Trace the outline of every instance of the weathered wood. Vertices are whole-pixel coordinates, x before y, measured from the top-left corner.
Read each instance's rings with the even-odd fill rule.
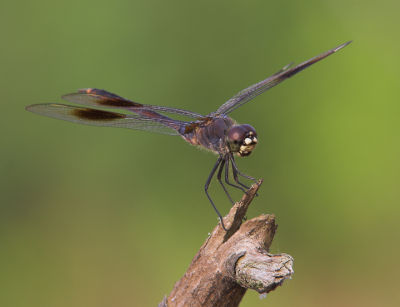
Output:
[[[171,293],[158,305],[171,307],[178,306],[222,306],[227,306],[231,307],[238,306],[247,289],[253,289],[261,293],[267,293],[274,289],[293,274],[293,258],[286,254],[272,255],[267,252],[271,244],[277,227],[274,215],[262,215],[242,223],[248,208],[261,184],[261,180],[250,188],[240,201],[235,204],[224,218],[224,223],[228,229],[226,233],[219,223],[197,253],[185,274],[175,285]]]

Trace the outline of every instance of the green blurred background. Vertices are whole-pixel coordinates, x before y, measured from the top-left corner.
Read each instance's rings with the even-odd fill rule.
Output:
[[[179,107],[203,113],[212,111],[238,91],[272,74],[291,61],[298,63],[348,40],[355,40],[351,45],[268,92],[231,114],[237,121],[253,125],[259,133],[259,144],[250,158],[237,160],[241,170],[265,181],[248,214],[248,219],[263,213],[276,213],[279,227],[271,252],[289,252],[295,259],[295,276],[263,300],[253,291],[247,292],[241,306],[400,306],[398,257],[400,228],[399,187],[399,57],[400,51],[398,14],[400,7],[399,1],[164,1],[158,0],[136,1],[5,1],[0,6],[0,31],[2,40],[0,50],[2,107],[0,165],[0,306],[21,307],[30,306],[156,306],[182,275],[217,219],[203,191],[204,182],[215,160],[215,156],[189,146],[180,138],[124,129],[88,127],[38,116],[23,110],[26,105],[43,102],[61,102],[60,95],[86,87],[102,88],[139,102]],[[210,190],[221,211],[226,213],[231,205],[215,182]],[[237,200],[241,193],[231,191]]]

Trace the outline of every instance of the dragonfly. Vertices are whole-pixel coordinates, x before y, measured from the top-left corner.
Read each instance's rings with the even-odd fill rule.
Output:
[[[215,153],[218,157],[205,183],[204,190],[207,197],[219,218],[222,228],[227,231],[220,213],[209,194],[208,189],[213,177],[217,174],[217,180],[232,204],[235,204],[225,185],[242,190],[245,194],[248,187],[239,178],[243,178],[256,182],[256,179],[239,171],[234,157],[245,157],[251,154],[258,142],[258,136],[255,128],[248,124],[240,124],[227,115],[257,96],[319,61],[347,46],[352,41],[349,41],[318,55],[292,68],[293,63],[287,65],[271,76],[241,91],[224,103],[215,111],[205,115],[186,110],[162,106],[144,104],[129,100],[104,90],[93,88],[86,88],[73,93],[61,96],[64,100],[81,105],[85,107],[54,103],[34,104],[26,107],[26,110],[42,115],[72,122],[96,126],[117,127],[148,131],[170,135],[180,136],[188,143]],[[119,109],[131,112],[127,114],[101,109]],[[188,118],[187,121],[175,119],[170,116],[182,116]],[[233,178],[233,183],[229,177]]]

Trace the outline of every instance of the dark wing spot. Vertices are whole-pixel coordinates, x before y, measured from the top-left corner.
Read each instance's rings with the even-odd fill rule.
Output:
[[[122,107],[142,107],[143,105],[126,99],[112,93],[108,92],[104,90],[92,88],[89,88],[85,89],[79,90],[80,93],[85,93],[92,96],[96,97],[98,100],[98,104],[105,105],[103,106]]]
[[[187,125],[186,124],[184,132],[185,134],[193,132],[194,130],[198,125],[195,123],[191,123]]]
[[[109,121],[117,119],[126,118],[126,115],[113,112],[111,112],[99,110],[87,108],[87,109],[82,108],[80,109],[74,109],[71,114],[81,119],[90,120]]]
[[[144,109],[134,111],[139,114],[147,117],[158,118],[162,118],[166,119],[169,118],[165,116],[151,110],[143,108]]]
[[[105,106],[122,107],[142,107],[143,105],[132,101],[126,100],[115,100],[106,99],[99,101],[99,103]]]

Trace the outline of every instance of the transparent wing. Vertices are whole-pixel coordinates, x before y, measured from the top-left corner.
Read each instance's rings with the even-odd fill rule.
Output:
[[[153,110],[155,111],[176,114],[198,119],[204,117],[203,115],[193,112],[185,110],[167,107],[152,105],[148,105],[135,102],[131,101],[109,92],[103,90],[92,88],[88,88],[86,89],[82,89],[75,93],[67,94],[62,96],[62,98],[70,102],[91,106],[107,108],[116,108],[125,109],[135,113],[140,110],[144,108],[148,110]]]
[[[171,135],[181,135],[178,131],[187,125],[187,122],[173,120],[153,118],[145,118],[141,116],[133,114],[128,115],[119,113],[89,108],[71,106],[62,104],[37,104],[26,107],[26,109],[34,113],[68,121],[83,124],[97,126],[118,127],[138,130],[142,130]]]
[[[215,113],[222,114],[227,114],[269,89],[277,85],[288,78],[294,75],[315,63],[338,51],[346,46],[352,42],[350,41],[323,53],[300,64],[290,69],[291,63],[278,72],[264,80],[249,87],[243,90],[230,99],[221,106]]]

